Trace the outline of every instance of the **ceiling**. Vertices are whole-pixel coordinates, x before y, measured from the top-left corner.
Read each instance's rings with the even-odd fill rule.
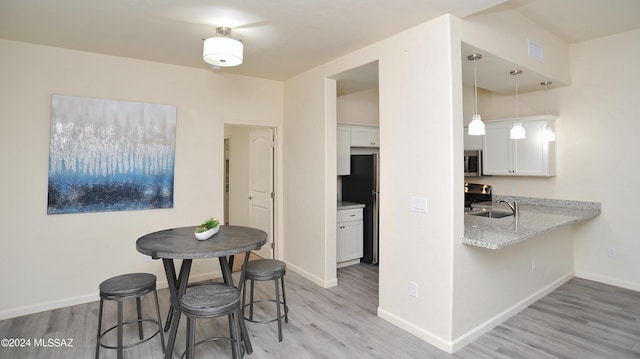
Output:
[[[240,66],[215,70],[230,73],[283,81],[297,74],[449,12],[461,18],[492,8],[506,8],[515,10],[571,43],[640,28],[640,0],[634,0],[330,0],[54,0],[0,0],[0,38],[84,51],[206,69],[210,68],[202,59],[202,39],[214,35],[217,26],[232,27],[232,36],[245,44],[244,63]],[[368,87],[366,77],[377,71],[377,66],[371,65],[362,69],[340,75],[339,84],[353,88]]]

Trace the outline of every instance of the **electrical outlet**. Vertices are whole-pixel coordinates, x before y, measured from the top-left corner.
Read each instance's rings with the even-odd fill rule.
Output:
[[[410,296],[417,298],[418,296],[418,284],[415,282],[410,282]]]
[[[617,255],[617,249],[614,247],[609,247],[608,250],[608,256],[611,257],[616,257]]]
[[[532,259],[531,264],[531,270],[532,272],[536,271],[537,267],[537,263],[536,259]]]

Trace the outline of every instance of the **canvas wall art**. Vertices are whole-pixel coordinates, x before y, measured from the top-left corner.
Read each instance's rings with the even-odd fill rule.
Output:
[[[48,194],[48,214],[173,208],[176,117],[176,106],[54,95],[52,96]]]

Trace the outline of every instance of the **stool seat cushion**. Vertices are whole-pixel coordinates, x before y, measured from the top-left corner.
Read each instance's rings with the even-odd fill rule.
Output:
[[[286,267],[285,262],[279,260],[269,259],[261,259],[259,260],[251,261],[247,264],[247,268],[246,272],[247,278],[262,277],[270,277],[282,275],[284,274]]]
[[[182,309],[187,314],[192,314],[198,316],[213,316],[232,311],[234,307],[240,306],[240,292],[237,288],[223,284],[212,284],[199,286],[192,289],[185,293],[182,298]]]
[[[110,278],[102,282],[99,287],[100,291],[100,296],[105,296],[122,297],[134,295],[154,289],[156,284],[156,276],[149,273],[131,273]]]

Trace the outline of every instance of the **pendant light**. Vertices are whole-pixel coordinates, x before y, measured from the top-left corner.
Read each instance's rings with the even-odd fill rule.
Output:
[[[476,61],[482,58],[482,54],[473,54],[468,56],[468,60],[469,60],[474,62],[474,107],[475,113],[473,116],[471,121],[468,126],[468,135],[478,136],[479,135],[485,135],[485,125],[482,121],[481,117],[478,113],[477,96],[477,74]]]
[[[514,70],[509,73],[515,77],[515,90],[516,112],[516,121],[510,132],[510,139],[524,139],[526,136],[525,130],[522,126],[519,120],[518,103],[518,81],[517,76],[523,72],[522,70]]]
[[[548,142],[552,142],[556,140],[556,136],[554,132],[548,123],[547,123],[543,129],[542,138],[542,140]],[[545,112],[547,116],[549,115],[548,104],[548,86],[552,84],[552,82],[550,81],[545,81],[540,83],[540,85],[544,86],[545,90]]]
[[[242,64],[243,60],[243,44],[241,41],[231,38],[231,29],[226,27],[218,27],[216,30],[216,36],[205,39],[203,47],[203,60],[208,63],[214,66],[227,67],[236,66]]]

